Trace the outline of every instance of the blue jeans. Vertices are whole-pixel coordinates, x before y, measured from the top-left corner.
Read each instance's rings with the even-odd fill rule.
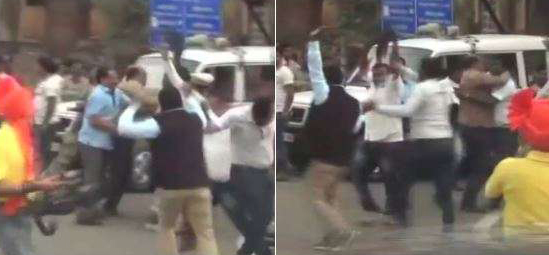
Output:
[[[30,255],[34,254],[34,248],[32,244],[31,233],[32,228],[32,224],[31,217],[27,215],[20,215],[9,217],[0,215],[0,249],[4,255]]]

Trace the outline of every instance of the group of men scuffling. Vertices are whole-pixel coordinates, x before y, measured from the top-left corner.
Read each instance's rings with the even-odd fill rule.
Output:
[[[364,210],[386,214],[390,225],[405,227],[411,226],[409,194],[414,182],[421,176],[429,175],[434,182],[435,190],[434,201],[442,211],[442,232],[454,232],[455,218],[453,191],[458,185],[458,176],[465,171],[468,176],[460,210],[469,213],[481,213],[499,206],[502,195],[505,201],[504,214],[505,234],[515,233],[512,229],[534,229],[548,234],[549,215],[540,211],[548,203],[549,157],[545,146],[549,128],[546,124],[549,119],[540,115],[533,116],[549,103],[542,98],[545,90],[532,87],[521,91],[513,80],[512,67],[504,61],[490,62],[476,55],[467,55],[446,71],[441,58],[426,58],[421,60],[418,72],[406,66],[406,60],[398,55],[398,44],[395,38],[383,38],[377,45],[375,58],[362,61],[350,78],[345,79],[341,65],[332,59],[323,65],[320,40],[329,34],[326,28],[319,28],[312,32],[307,47],[307,65],[313,96],[303,133],[311,158],[305,179],[312,192],[311,199],[313,210],[325,227],[323,239],[313,247],[320,250],[339,251],[346,248],[358,234],[336,207],[338,185],[350,172]],[[377,167],[382,172],[386,196],[385,208],[381,209],[374,200],[368,187],[369,177]],[[362,103],[346,92],[344,85],[351,80],[364,82],[367,100]],[[519,134],[532,151],[524,158],[515,158],[519,145]],[[456,158],[456,138],[464,143],[464,158]],[[485,185],[485,198],[492,199],[485,205],[477,202],[477,197]],[[393,50],[389,51],[389,42],[393,40]],[[357,138],[363,129],[364,139]],[[286,85],[277,81],[277,87]],[[537,86],[544,87],[546,80]],[[280,67],[277,70],[288,72]]]
[[[253,104],[225,109],[219,117],[208,104],[209,85],[215,83],[214,76],[204,73],[190,73],[180,62],[185,42],[178,36],[165,36],[171,48],[161,52],[166,73],[163,88],[156,94],[144,90],[147,78],[145,70],[136,66],[128,67],[121,82],[115,69],[98,68],[95,73],[96,84],[83,98],[85,102],[80,119],[65,136],[58,155],[50,154],[51,141],[54,134],[51,124],[56,122],[56,112],[60,103],[63,78],[58,73],[58,65],[51,58],[41,58],[38,62],[45,72],[44,77],[33,93],[9,74],[7,61],[0,62],[0,117],[2,121],[0,132],[0,195],[2,210],[0,217],[0,248],[6,254],[32,254],[30,215],[26,209],[29,195],[37,191],[56,191],[65,185],[54,172],[61,172],[70,168],[76,156],[82,167],[83,184],[91,187],[84,202],[78,204],[75,210],[77,225],[101,225],[106,217],[117,217],[120,201],[127,187],[131,172],[132,153],[136,139],[149,139],[152,158],[152,180],[158,204],[159,246],[158,254],[179,254],[180,250],[176,236],[178,219],[183,218],[186,225],[190,227],[194,241],[193,249],[199,254],[210,255],[219,254],[213,224],[212,210],[214,199],[219,202],[245,240],[236,253],[261,255],[273,253],[265,237],[274,215],[274,183],[270,173],[274,157],[274,94],[264,93],[253,99]],[[218,146],[230,146],[232,161],[228,180],[221,182],[210,178],[204,150],[204,136],[229,129],[231,143]],[[265,82],[274,82],[274,69],[263,69],[262,77]],[[52,177],[42,178],[38,173],[43,167]]]

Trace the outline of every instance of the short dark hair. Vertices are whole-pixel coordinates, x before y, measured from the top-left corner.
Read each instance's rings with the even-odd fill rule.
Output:
[[[126,69],[124,73],[124,77],[128,80],[131,80],[135,78],[139,75],[140,75],[142,71],[139,67],[133,66],[131,66]]]
[[[472,67],[474,65],[480,62],[481,61],[479,57],[475,55],[468,55],[470,56],[466,56],[462,61],[462,63],[461,65],[463,69],[467,69]]]
[[[109,69],[105,67],[99,67],[96,71],[96,76],[95,74],[96,81],[97,83],[101,83],[102,79],[108,76],[109,74]]]
[[[443,77],[445,74],[444,69],[443,71],[441,59],[437,58],[425,58],[421,61],[420,76],[420,80],[434,79],[438,79]]]
[[[548,80],[547,76],[547,72],[545,71],[539,71],[535,73],[533,77],[533,83],[534,83],[540,86],[544,86],[547,82]]]
[[[54,60],[52,58],[43,56],[43,57],[38,58],[37,62],[41,67],[43,69],[48,73],[51,74],[56,73],[59,69],[59,64]]]
[[[333,85],[339,85],[343,83],[343,73],[339,65],[328,65],[328,66],[324,66],[323,70],[328,84]]]
[[[272,120],[273,116],[274,108],[273,110],[274,104],[274,99],[271,95],[267,97],[262,97],[255,99],[252,108],[252,116],[254,121],[256,125],[261,127],[266,125]]]

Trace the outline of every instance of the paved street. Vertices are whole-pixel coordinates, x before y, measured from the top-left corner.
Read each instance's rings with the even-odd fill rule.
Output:
[[[380,216],[363,212],[357,202],[357,196],[351,185],[345,183],[341,188],[340,199],[341,203],[340,207],[345,215],[360,233],[348,250],[336,254],[363,255],[374,255],[381,254],[385,255],[416,254],[450,255],[465,254],[474,255],[479,254],[546,254],[549,249],[548,245],[530,245],[526,246],[515,243],[503,244],[498,237],[497,229],[479,230],[474,226],[493,225],[489,223],[497,221],[498,213],[490,215],[467,214],[459,212],[457,216],[456,232],[452,234],[442,234],[440,212],[432,202],[434,189],[430,183],[421,183],[416,185],[411,195],[413,205],[413,227],[406,230],[401,230],[381,225]],[[320,239],[319,229],[308,207],[307,201],[303,198],[305,191],[301,181],[287,183],[283,182],[277,183],[277,255],[309,255],[326,253],[312,250],[311,246]],[[373,184],[372,188],[378,202],[383,206],[384,196],[381,184]],[[461,196],[461,192],[455,192],[456,204]],[[549,243],[546,238],[542,243]]]
[[[131,194],[124,197],[122,203],[119,217],[106,219],[104,226],[91,227],[77,226],[74,222],[74,216],[59,217],[60,224],[60,228],[57,234],[52,237],[43,237],[35,227],[33,233],[37,250],[37,255],[147,255],[158,254],[156,248],[156,237],[155,233],[145,229],[143,225],[149,211],[148,209],[152,201],[152,195],[148,194]],[[216,234],[221,254],[236,254],[235,241],[238,235],[234,228],[220,208],[215,208],[214,215],[214,221]]]

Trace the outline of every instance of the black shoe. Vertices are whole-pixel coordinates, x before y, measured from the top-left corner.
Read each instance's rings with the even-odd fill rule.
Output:
[[[377,203],[370,199],[361,199],[361,205],[363,209],[363,210],[371,212],[381,213],[382,210],[381,209],[377,204]]]

